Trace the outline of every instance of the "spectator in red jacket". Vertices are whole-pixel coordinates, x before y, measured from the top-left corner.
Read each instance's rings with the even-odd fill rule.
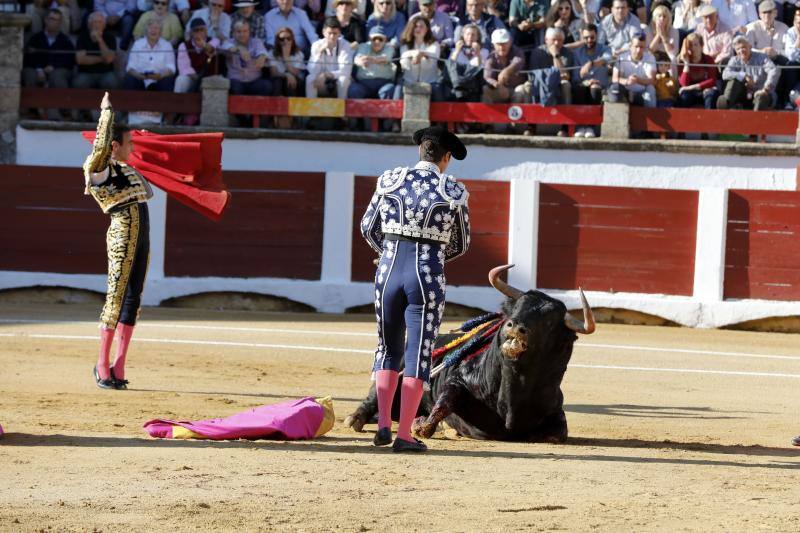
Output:
[[[713,58],[703,53],[703,37],[695,32],[685,38],[682,45],[682,49],[678,57],[678,63],[682,66],[679,78],[680,90],[679,88],[678,107],[693,107],[702,103],[706,109],[715,109],[717,99],[719,95],[718,82],[719,74]]]

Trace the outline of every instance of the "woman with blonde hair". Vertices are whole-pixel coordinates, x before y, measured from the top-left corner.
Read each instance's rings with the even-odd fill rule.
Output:
[[[374,5],[374,11],[367,20],[366,28],[367,34],[374,26],[381,26],[385,33],[390,44],[396,47],[400,45],[400,38],[406,25],[406,18],[404,14],[398,11],[394,0],[375,0]]]
[[[662,51],[666,53],[674,62],[679,52],[679,34],[678,30],[672,27],[672,16],[670,11],[665,5],[659,5],[653,9],[651,21],[645,30],[647,47],[650,52]]]
[[[714,109],[719,92],[718,84],[719,71],[712,58],[703,53],[703,37],[696,33],[691,33],[684,39],[678,59],[680,65],[682,65],[679,81],[680,86],[677,103],[679,107],[693,107],[703,102],[705,109]]]

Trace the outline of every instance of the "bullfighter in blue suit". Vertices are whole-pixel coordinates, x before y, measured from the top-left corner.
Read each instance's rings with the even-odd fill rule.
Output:
[[[469,209],[467,205],[468,193],[464,185],[451,176],[444,173],[452,157],[462,161],[466,156],[466,148],[455,135],[441,127],[430,127],[415,132],[413,139],[419,147],[420,161],[412,168],[400,167],[384,172],[378,179],[375,192],[361,222],[361,232],[368,243],[380,256],[375,278],[375,306],[379,337],[373,370],[377,393],[379,413],[378,429],[373,442],[378,446],[391,443],[392,403],[398,383],[400,364],[405,361],[399,424],[392,451],[426,451],[426,445],[413,437],[410,432],[424,389],[428,387],[432,353],[445,305],[445,263],[463,255],[470,245]]]

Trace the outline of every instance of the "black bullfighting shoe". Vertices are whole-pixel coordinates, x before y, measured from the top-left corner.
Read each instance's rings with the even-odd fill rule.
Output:
[[[114,374],[114,369],[112,365],[109,370],[110,370],[110,377],[114,384],[114,388],[117,390],[127,390],[127,386],[130,381],[123,379],[118,379]]]
[[[100,388],[107,389],[111,389],[115,388],[112,376],[105,380],[101,379],[97,370],[96,365],[93,369],[93,374],[96,384]]]
[[[800,446],[800,434],[792,439],[792,444],[795,446]]]
[[[374,437],[373,442],[374,446],[384,446],[392,443],[392,436],[391,429],[387,427],[379,428]]]
[[[412,442],[397,438],[394,442],[392,446],[393,452],[398,453],[411,452],[415,453],[419,453],[427,451],[427,446],[420,440],[416,439]]]

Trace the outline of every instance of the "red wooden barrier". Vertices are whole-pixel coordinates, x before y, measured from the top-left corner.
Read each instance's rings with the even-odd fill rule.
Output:
[[[445,122],[451,125],[452,130],[452,123],[503,123],[568,125],[571,136],[574,131],[574,127],[580,125],[601,125],[603,118],[602,106],[575,105],[543,106],[536,104],[499,104],[435,102],[430,104],[430,122]],[[509,111],[512,107],[518,114]]]
[[[775,300],[800,300],[800,238],[800,192],[788,191],[757,191],[731,190],[729,194],[724,293],[724,298],[751,298]]]
[[[789,135],[794,137],[798,126],[798,112],[733,110],[710,110],[695,108],[648,108],[631,105],[629,122],[631,130],[661,133],[705,133],[755,135]]]
[[[74,274],[102,274],[106,272],[105,236],[108,220],[92,198],[83,194],[84,181],[82,170],[75,168],[3,165],[0,169],[0,182],[3,192],[0,196],[0,212],[2,216],[0,235],[0,270],[11,270],[35,272],[56,272]]]
[[[112,103],[115,109],[119,111],[147,111],[169,113],[192,114],[200,115],[201,110],[201,93],[187,93],[183,94],[166,92],[119,90],[109,91]],[[20,109],[39,108],[55,108],[89,110],[98,109],[105,90],[82,89],[32,88],[28,87],[21,90]]]
[[[546,288],[571,289],[581,286],[585,289],[615,292],[661,293],[679,295],[692,295],[693,288],[697,206],[697,191],[683,191],[542,184],[540,191],[540,206],[537,286]]]
[[[447,284],[454,285],[487,286],[487,273],[493,267],[507,262],[508,236],[509,182],[463,180],[471,194],[469,200],[472,237],[471,246],[466,255],[446,265]],[[353,281],[373,281],[375,268],[372,262],[376,255],[366,243],[360,233],[359,224],[375,188],[376,177],[357,176],[355,182],[353,241],[351,275]]]
[[[324,211],[324,173],[261,172],[228,171],[223,173],[223,177],[232,195],[231,203],[223,219],[217,223],[211,222],[171,199],[168,205],[166,241],[165,274],[171,276],[274,277],[316,280],[320,278]]]

